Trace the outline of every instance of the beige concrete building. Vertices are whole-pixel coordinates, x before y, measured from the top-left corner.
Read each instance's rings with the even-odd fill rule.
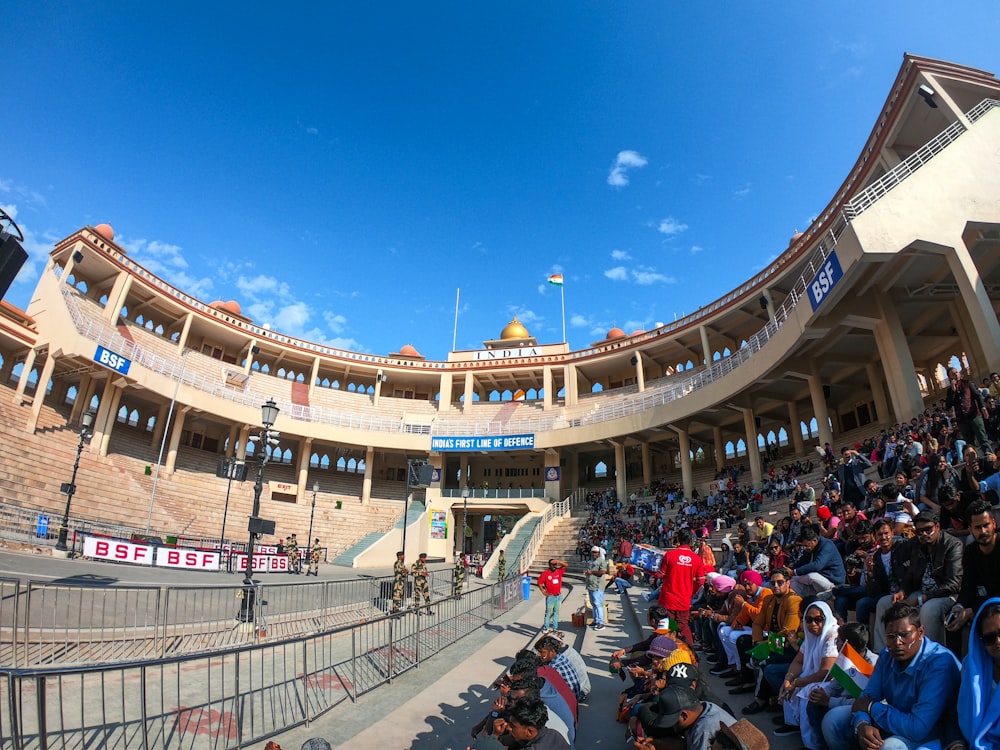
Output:
[[[79,497],[88,513],[146,520],[147,507],[154,528],[210,536],[221,520],[224,481],[213,479],[218,456],[242,456],[268,397],[278,403],[281,443],[268,467],[262,516],[277,519],[279,535],[304,528],[317,482],[319,535],[330,539],[339,521],[335,509],[386,508],[402,498],[407,456],[428,460],[437,471],[426,493],[426,513],[443,512],[449,536],[436,539],[428,522],[416,527],[411,549],[447,556],[463,506],[462,488],[477,490],[468,501],[476,533],[481,535],[483,514],[535,510],[581,486],[616,486],[620,495],[659,476],[675,475],[689,493],[701,476],[735,460],[748,464],[754,482],[760,482],[759,440],[776,441],[796,456],[858,430],[910,419],[939,390],[943,364],[958,360],[977,380],[1000,365],[1000,83],[992,73],[907,55],[862,151],[823,213],[762,272],[685,318],[651,331],[613,331],[589,348],[571,352],[565,344],[538,343],[516,319],[478,350],[451,353],[447,361],[427,361],[411,344],[384,356],[337,350],[255,325],[234,302],[195,300],[131,260],[108,225],[83,228],[56,244],[26,313],[4,307],[0,328],[3,379],[20,411],[9,417],[30,435],[44,429],[74,431],[84,411],[96,406],[96,421],[86,460],[112,462],[117,453],[138,466],[155,464],[156,490],[150,477],[136,476],[133,508]],[[217,497],[186,511],[171,481],[180,471],[203,475]],[[234,539],[250,506],[245,488],[233,499]],[[61,496],[43,487],[29,501],[58,509]]]

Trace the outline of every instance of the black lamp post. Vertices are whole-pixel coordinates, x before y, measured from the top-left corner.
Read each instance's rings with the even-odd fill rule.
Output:
[[[307,559],[311,559],[311,551],[314,514],[318,492],[320,488],[319,482],[315,481],[312,486],[312,500],[310,517],[309,532],[306,539],[306,543]]]
[[[231,572],[231,560],[225,549],[225,533],[232,483],[235,478],[242,482],[245,478],[245,466],[244,462],[234,457],[223,460],[223,467],[225,475],[227,479],[227,490],[224,507],[224,512],[219,546],[220,552],[220,559],[226,560],[226,567],[227,571]]]
[[[255,596],[253,576],[253,558],[256,537],[262,533],[263,521],[259,518],[260,508],[260,499],[262,494],[264,469],[268,461],[268,448],[277,444],[278,433],[270,429],[274,423],[280,410],[271,397],[261,407],[263,430],[259,436],[258,443],[260,454],[256,479],[254,486],[254,498],[252,512],[248,523],[249,536],[244,581],[243,598],[238,619],[244,622],[252,622],[254,618],[254,610]]]
[[[81,418],[81,425],[80,436],[70,482],[62,484],[60,490],[68,496],[55,549],[64,552],[68,550],[67,541],[69,517],[72,499],[76,491],[76,486],[75,482],[84,445],[93,435],[90,429],[95,419],[94,411],[87,411]]]

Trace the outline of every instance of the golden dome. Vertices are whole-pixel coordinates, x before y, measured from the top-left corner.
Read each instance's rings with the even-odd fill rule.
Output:
[[[500,340],[517,340],[531,338],[530,334],[523,324],[515,316],[509,324],[503,328],[500,334]]]
[[[627,337],[625,333],[622,329],[617,327],[613,327],[613,328],[609,330],[606,336],[607,340],[613,340]]]

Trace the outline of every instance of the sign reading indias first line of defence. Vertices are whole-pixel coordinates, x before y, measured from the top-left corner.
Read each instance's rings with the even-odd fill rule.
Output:
[[[520,434],[518,435],[490,436],[446,436],[432,437],[431,450],[440,452],[453,451],[494,451],[535,449],[535,434]]]

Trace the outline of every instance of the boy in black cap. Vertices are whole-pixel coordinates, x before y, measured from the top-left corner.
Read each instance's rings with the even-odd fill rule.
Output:
[[[639,711],[639,719],[646,735],[652,738],[683,738],[689,750],[711,750],[711,745],[723,725],[735,724],[737,720],[730,714],[715,704],[699,701],[689,688],[669,685],[660,692],[656,701],[642,706]]]

